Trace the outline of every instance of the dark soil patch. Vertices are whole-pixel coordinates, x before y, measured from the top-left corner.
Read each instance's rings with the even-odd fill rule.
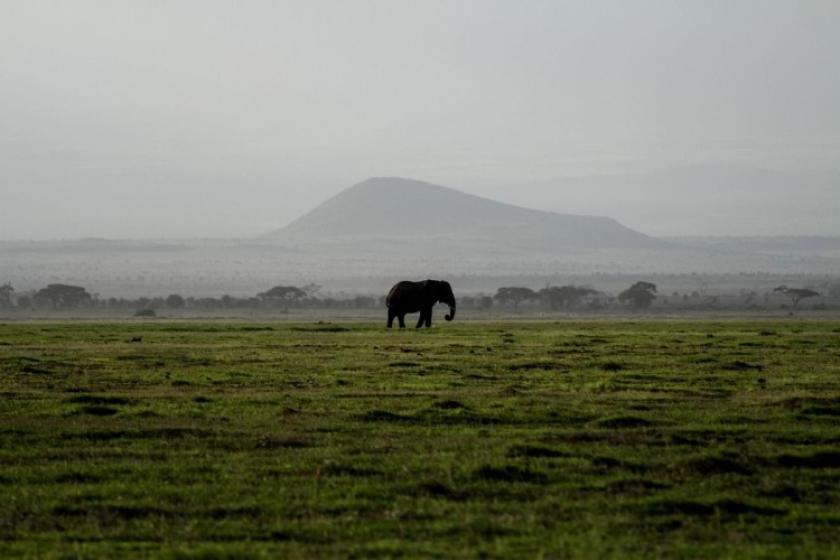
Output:
[[[602,419],[597,421],[596,424],[601,427],[614,429],[627,428],[638,428],[651,426],[652,422],[642,418],[630,416],[622,416],[620,417],[614,417]]]
[[[57,506],[52,509],[52,514],[55,515],[65,517],[79,517],[86,516],[92,513],[91,511],[85,508],[74,506],[65,506]]]
[[[726,499],[714,503],[713,507],[721,512],[732,515],[759,515],[763,516],[778,515],[785,513],[784,511],[776,508],[748,503],[736,500]]]
[[[258,440],[255,445],[256,449],[264,450],[285,449],[299,449],[311,447],[312,443],[310,440],[302,438],[289,437],[287,438],[262,438]]]
[[[179,514],[171,510],[153,506],[108,506],[99,510],[101,514],[118,517],[124,519],[139,519],[154,516],[169,517],[178,516]]]
[[[549,370],[564,370],[569,369],[564,365],[556,362],[546,361],[534,361],[530,362],[515,363],[508,365],[507,369],[511,371]]]
[[[462,501],[467,498],[467,495],[463,492],[458,491],[445,484],[437,482],[422,483],[414,490],[413,494],[418,495],[427,495],[435,498],[444,499],[452,501]]]
[[[481,425],[494,425],[502,423],[500,419],[492,416],[488,416],[477,413],[469,409],[447,409],[431,408],[422,412],[416,416],[404,417],[404,421],[419,425],[437,425],[441,426],[464,425],[476,426]]]
[[[360,420],[371,422],[403,422],[409,419],[407,417],[382,410],[372,410],[359,417]]]
[[[802,501],[804,494],[797,487],[787,483],[779,483],[761,492],[761,495],[772,498],[783,499],[787,499],[793,502],[798,502]]]
[[[499,377],[495,376],[479,374],[471,373],[473,374],[468,374],[464,375],[464,378],[479,380],[494,381],[499,379]]]
[[[678,519],[667,519],[657,522],[652,525],[655,530],[660,533],[669,533],[678,530],[683,527],[684,523]]]
[[[520,446],[514,446],[509,449],[506,455],[512,458],[518,457],[541,458],[550,458],[569,457],[571,454],[564,452],[546,447],[522,445]]]
[[[708,504],[686,500],[660,500],[648,503],[642,508],[646,513],[652,515],[690,515],[703,516],[712,515],[718,512],[727,515],[759,515],[763,516],[772,515],[782,515],[786,511],[776,508],[752,504],[738,500],[725,499]]]
[[[667,489],[671,487],[670,485],[646,479],[640,479],[633,478],[629,479],[624,479],[616,480],[605,485],[602,490],[612,493],[640,493]]]
[[[87,508],[76,506],[57,506],[51,511],[55,515],[65,517],[84,517],[94,515],[100,517],[116,517],[128,520],[145,518],[153,516],[158,517],[172,517],[176,515],[172,510],[149,506],[100,506]],[[184,511],[184,516],[188,513]]]
[[[423,365],[415,362],[403,361],[399,361],[395,362],[389,363],[389,367],[395,368],[404,367],[410,368],[419,367]]]
[[[712,363],[716,362],[715,358],[714,358],[707,356],[701,356],[691,360],[693,363],[702,364],[708,363]]]
[[[753,364],[739,360],[737,360],[732,364],[724,367],[724,369],[737,371],[752,370],[762,370],[763,366],[760,364]]]
[[[30,365],[25,365],[19,369],[21,373],[34,374],[51,374],[52,371],[42,368]]]
[[[80,404],[101,405],[126,405],[131,403],[130,399],[120,397],[101,395],[82,394],[68,399],[68,402]]]
[[[79,439],[93,441],[110,441],[118,439],[133,439],[137,440],[146,439],[167,439],[196,438],[207,438],[218,434],[208,430],[185,428],[160,428],[162,429],[144,430],[125,430],[103,431],[67,432],[62,434],[61,438],[65,440]]]
[[[645,514],[652,515],[685,515],[704,516],[714,514],[714,508],[709,505],[692,501],[670,500],[660,500],[645,504],[642,508]]]
[[[548,484],[548,477],[543,473],[537,472],[526,469],[522,469],[513,465],[509,465],[502,467],[494,467],[486,465],[474,471],[474,478],[499,482],[522,482],[540,484]]]
[[[331,464],[323,467],[320,471],[321,474],[325,476],[338,476],[365,477],[378,476],[383,474],[382,471],[377,469],[364,467],[358,467],[350,465],[335,465]]]
[[[612,361],[608,361],[601,365],[601,369],[605,371],[619,371],[624,369],[626,367],[622,364],[617,362]]]
[[[681,465],[687,470],[695,474],[701,475],[730,474],[748,475],[753,473],[754,469],[736,460],[735,458],[726,456],[705,456],[692,459],[687,461]]]
[[[93,474],[73,472],[58,474],[53,481],[60,484],[81,484],[98,483],[102,481],[102,477]]]
[[[772,404],[789,408],[797,408],[810,405],[837,407],[840,408],[840,397],[795,397],[777,401]]]
[[[593,465],[597,467],[612,468],[627,468],[639,471],[640,467],[609,456],[594,456],[589,458]]]
[[[786,454],[778,457],[777,462],[779,466],[790,468],[812,468],[817,469],[836,468],[840,468],[840,451],[824,451],[815,453],[811,455],[792,455]]]
[[[456,400],[445,400],[434,403],[432,406],[435,408],[446,410],[466,409],[470,408],[462,403]]]
[[[783,514],[785,511],[775,508],[751,504],[742,501],[725,499],[710,504],[706,504],[694,501],[668,500],[662,500],[648,503],[643,508],[645,513],[653,515],[676,515],[709,516],[719,512],[723,514],[736,516],[745,515],[753,515],[766,516]]]
[[[78,411],[79,413],[91,415],[96,416],[110,416],[118,414],[119,410],[110,406],[98,405],[89,405],[79,408]]]
[[[263,510],[256,506],[235,506],[233,507],[215,507],[210,509],[205,512],[194,512],[200,515],[203,513],[213,519],[220,520],[226,519],[232,517],[256,517],[262,514]]]
[[[817,416],[840,417],[840,406],[836,407],[830,406],[809,406],[802,409],[799,414],[805,416]]]

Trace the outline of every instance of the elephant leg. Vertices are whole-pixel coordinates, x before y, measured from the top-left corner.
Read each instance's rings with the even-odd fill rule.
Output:
[[[399,325],[400,328],[404,328],[405,327],[405,323],[404,319],[405,317],[405,313],[398,315]]]
[[[394,319],[396,315],[396,314],[389,309],[388,311],[387,328],[392,328]]]
[[[420,313],[417,324],[416,323],[416,328],[421,328],[424,324],[426,320],[426,311],[424,310],[420,312]]]

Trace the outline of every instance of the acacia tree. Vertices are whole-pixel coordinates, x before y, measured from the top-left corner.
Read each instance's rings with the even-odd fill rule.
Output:
[[[643,281],[639,281],[627,289],[621,292],[618,296],[619,302],[629,302],[632,307],[638,309],[644,309],[648,308],[656,297],[657,288],[655,284]]]
[[[314,283],[310,283],[299,288],[305,293],[307,298],[311,299],[315,299],[317,294],[322,288],[322,286]]]
[[[90,304],[94,298],[83,287],[56,283],[57,284],[50,284],[45,288],[40,289],[33,297],[35,304],[48,304],[57,309],[79,307]]]
[[[504,304],[513,304],[514,312],[518,312],[518,306],[522,301],[535,299],[538,295],[532,289],[525,287],[499,287],[493,298]]]
[[[14,289],[11,284],[12,283],[6,283],[0,286],[0,308],[8,308],[12,307],[12,296]]]
[[[165,299],[165,303],[168,308],[175,309],[183,308],[185,305],[185,300],[181,295],[177,294],[171,294]]]
[[[792,308],[796,309],[800,301],[803,299],[820,296],[820,293],[810,289],[800,288],[790,288],[785,285],[782,285],[775,288],[772,292],[778,292],[790,298],[792,303]]]
[[[544,301],[548,303],[550,310],[556,310],[560,308],[566,309],[576,306],[584,297],[598,293],[595,289],[582,286],[567,285],[562,287],[551,286],[543,289],[538,292],[539,297]]]
[[[288,311],[289,305],[307,297],[307,293],[301,289],[293,286],[276,286],[264,292],[260,293],[257,296],[264,301],[269,302],[274,302],[282,304],[284,311]]]

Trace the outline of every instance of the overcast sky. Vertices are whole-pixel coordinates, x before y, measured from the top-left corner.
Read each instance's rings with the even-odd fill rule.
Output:
[[[0,239],[100,237],[245,236],[273,230],[345,187],[371,176],[394,175],[412,177],[537,207],[565,210],[552,180],[571,176],[634,173],[687,164],[733,163],[805,174],[840,172],[840,3],[834,0],[606,1],[515,0],[194,1],[2,1],[0,9]],[[656,233],[680,234],[678,221],[671,229],[651,224]],[[812,233],[804,216],[799,232]]]

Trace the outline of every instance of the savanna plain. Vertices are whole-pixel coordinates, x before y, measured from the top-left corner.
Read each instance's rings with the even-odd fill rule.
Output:
[[[795,558],[840,557],[840,320],[785,319],[715,320],[625,319],[455,322],[424,330],[387,331],[381,323],[131,322],[6,323],[0,332],[0,556],[49,558],[148,557],[179,558],[370,557]]]

